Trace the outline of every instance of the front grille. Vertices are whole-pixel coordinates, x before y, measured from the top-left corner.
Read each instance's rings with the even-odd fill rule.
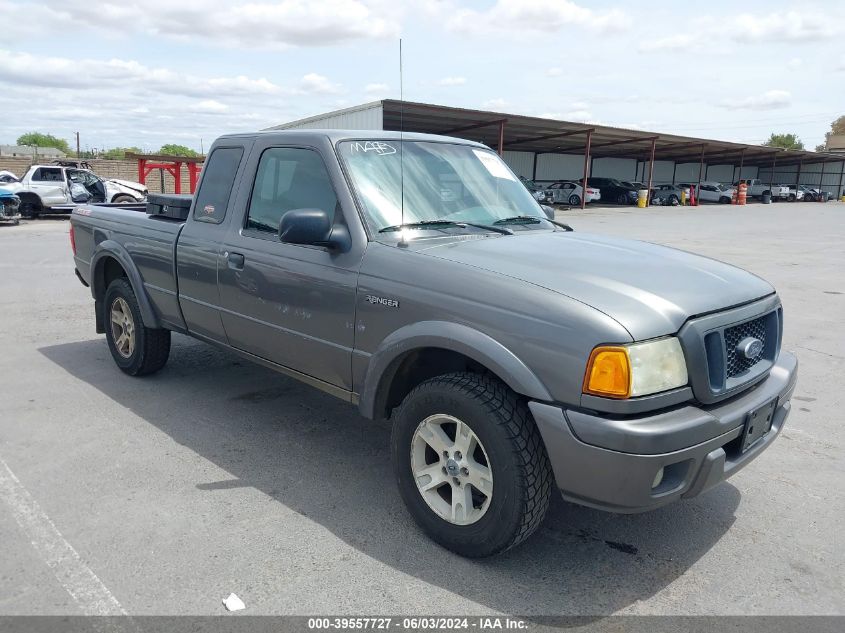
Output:
[[[724,329],[724,334],[726,358],[726,377],[731,378],[743,373],[750,369],[763,360],[767,334],[766,321],[767,315],[745,323]],[[737,349],[738,343],[749,336],[758,339],[764,344],[758,354],[750,359],[741,356]]]
[[[678,334],[687,359],[691,387],[695,396],[700,402],[709,404],[731,396],[754,384],[767,374],[776,361],[780,348],[782,332],[782,310],[778,297],[772,296],[757,303],[707,315],[688,321]],[[763,348],[753,358],[747,359],[736,349],[741,341],[749,337],[760,339]]]

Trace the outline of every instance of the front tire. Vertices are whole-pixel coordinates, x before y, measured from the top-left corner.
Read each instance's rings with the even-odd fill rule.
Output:
[[[476,558],[497,554],[517,545],[530,536],[542,522],[548,508],[553,479],[544,444],[525,403],[496,378],[472,373],[454,373],[429,379],[416,387],[395,411],[391,443],[392,458],[401,496],[413,518],[434,541],[459,555]]]
[[[29,219],[34,219],[38,218],[43,209],[40,198],[34,194],[23,193],[25,194],[18,194],[21,199],[19,210],[22,217]]]
[[[122,277],[112,281],[107,290],[103,304],[104,313],[103,318],[106,325],[106,336],[109,348],[115,362],[123,372],[133,376],[147,375],[158,371],[165,365],[169,356],[171,338],[169,330],[144,327],[137,299],[133,290],[127,279]]]
[[[619,194],[616,201],[618,205],[627,205],[628,203],[628,197],[627,195],[623,193],[624,194]]]
[[[125,194],[121,194],[114,197],[112,203],[118,204],[133,203],[138,202],[134,198],[130,196]]]

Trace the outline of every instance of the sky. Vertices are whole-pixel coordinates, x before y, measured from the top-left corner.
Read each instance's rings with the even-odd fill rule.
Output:
[[[404,99],[751,143],[763,143],[772,132],[796,133],[810,150],[823,141],[832,120],[845,113],[845,2],[838,0],[728,2],[539,0],[226,0],[60,0],[0,0],[4,24],[14,26],[0,44],[0,143],[12,143],[24,131],[42,131],[71,141],[78,130],[83,149],[135,146],[150,152],[169,142],[205,150],[219,134],[254,130],[378,99],[400,97],[398,49],[402,37]]]

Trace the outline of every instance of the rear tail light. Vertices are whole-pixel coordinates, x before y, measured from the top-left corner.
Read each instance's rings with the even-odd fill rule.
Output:
[[[71,223],[69,230],[69,236],[72,252],[75,257],[77,253],[77,249],[75,239],[75,234],[73,225]]]

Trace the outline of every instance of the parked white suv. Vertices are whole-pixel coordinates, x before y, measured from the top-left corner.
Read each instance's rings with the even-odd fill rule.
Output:
[[[36,217],[42,214],[71,212],[77,204],[86,202],[99,203],[136,203],[145,201],[148,192],[146,186],[136,182],[114,179],[104,179],[88,169],[58,165],[32,165],[19,182],[2,185],[3,189],[14,193],[21,198],[20,213],[25,217]]]

